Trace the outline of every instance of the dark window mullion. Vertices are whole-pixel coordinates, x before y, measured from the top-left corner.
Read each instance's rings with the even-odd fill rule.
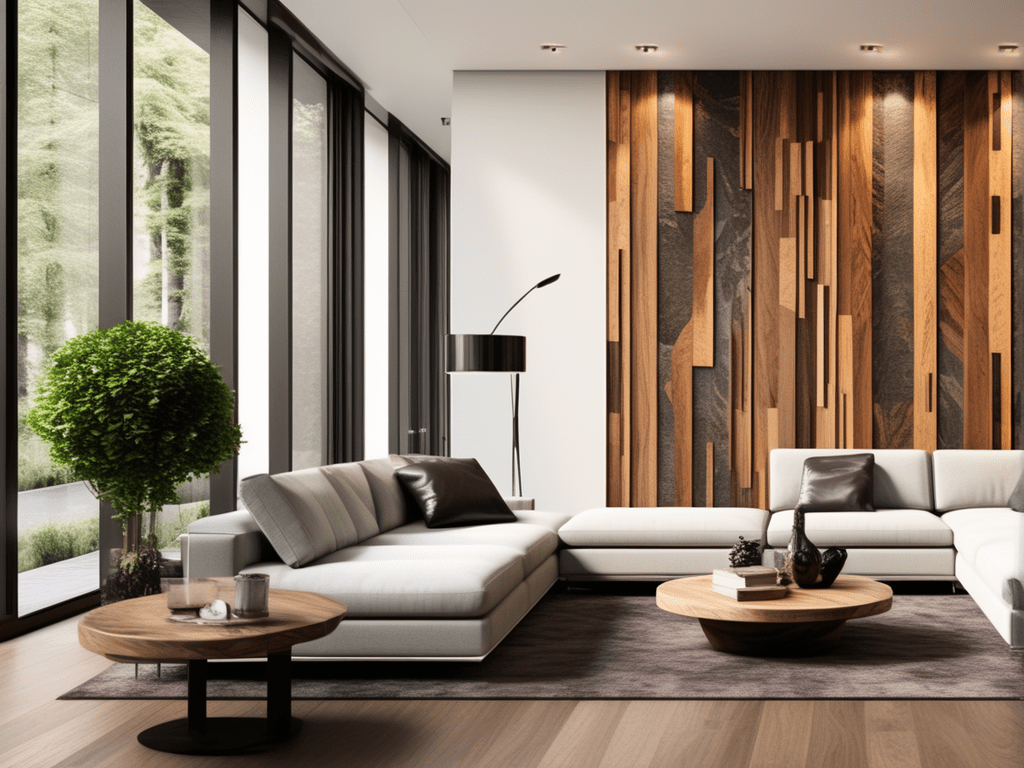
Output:
[[[238,133],[237,100],[237,42],[238,8],[235,3],[211,0],[210,13],[210,355],[227,384],[235,393],[235,422],[238,417],[238,400],[237,279],[237,238],[238,234],[237,175],[238,168],[237,137]],[[237,457],[221,464],[219,473],[211,475],[210,492],[210,514],[217,514],[237,509]]]
[[[0,553],[0,626],[17,620],[17,539],[18,535],[17,476],[17,362],[15,337],[17,326],[17,261],[16,257],[17,187],[17,173],[7,172],[0,187],[0,241],[3,249],[2,286],[3,310],[1,322],[0,352],[3,356],[4,375],[0,387],[2,395],[2,413],[0,423],[3,429],[3,444],[0,456],[0,479],[3,483],[4,493],[3,521],[4,545]],[[15,86],[17,69],[17,0],[0,0],[0,59],[3,63],[3,81],[0,85],[0,142],[6,169],[17,168],[17,90]]]

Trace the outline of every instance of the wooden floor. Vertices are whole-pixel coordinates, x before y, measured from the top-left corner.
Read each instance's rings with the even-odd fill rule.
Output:
[[[300,737],[274,751],[255,756],[223,758],[189,758],[153,752],[137,744],[136,733],[153,724],[184,716],[184,701],[56,701],[56,697],[102,670],[109,662],[82,649],[77,642],[75,618],[0,645],[0,766],[23,768],[34,766],[299,766],[342,765],[352,768],[450,767],[463,766],[605,768],[656,766],[715,768],[796,768],[800,766],[847,768],[1018,768],[1024,764],[1024,712],[1021,702],[949,701],[299,701],[293,712],[305,722]],[[259,702],[210,702],[210,715],[260,715],[264,709]]]

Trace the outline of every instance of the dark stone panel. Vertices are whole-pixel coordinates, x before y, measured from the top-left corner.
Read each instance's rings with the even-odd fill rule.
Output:
[[[914,74],[910,72],[875,73],[873,80],[873,201],[872,270],[873,444],[877,448],[913,448],[914,325],[913,190],[914,164]]]
[[[707,497],[706,447],[708,442],[714,443],[714,497],[716,506],[730,506],[731,487],[729,461],[730,394],[731,389],[730,340],[732,321],[732,301],[741,283],[749,278],[752,211],[751,193],[740,188],[739,153],[739,74],[734,71],[722,72],[698,72],[695,81],[694,148],[694,211],[700,211],[705,204],[707,157],[715,158],[715,216],[714,367],[694,369],[694,502],[702,505]]]
[[[1015,320],[1012,325],[1013,410],[1014,424],[1012,446],[1017,449],[1024,448],[1024,401],[1024,302],[1024,73],[1017,71],[1012,76],[1013,105],[1012,120],[1012,283],[1012,315]]]
[[[937,78],[938,179],[938,229],[937,244],[939,268],[939,319],[938,358],[939,378],[938,445],[939,449],[963,447],[963,261],[961,252],[964,243],[964,72],[939,72]]]
[[[662,506],[675,506],[674,475],[674,412],[664,390],[672,374],[672,351],[679,334],[690,319],[692,312],[693,213],[675,213],[674,206],[674,72],[660,71],[658,75],[658,329],[659,352],[658,373],[658,503]],[[695,172],[695,186],[700,192],[701,202],[705,194],[697,185]]]

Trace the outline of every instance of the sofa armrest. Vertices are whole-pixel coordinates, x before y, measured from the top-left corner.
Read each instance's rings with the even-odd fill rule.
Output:
[[[268,559],[277,559],[264,535],[247,510],[240,510],[199,520],[189,525],[186,533],[181,536],[181,546],[184,575],[189,578],[233,576],[246,566]]]

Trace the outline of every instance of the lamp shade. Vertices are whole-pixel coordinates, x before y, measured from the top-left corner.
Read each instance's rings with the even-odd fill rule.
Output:
[[[446,360],[445,369],[447,373],[472,372],[504,372],[511,373],[526,372],[526,337],[520,336],[481,334],[452,334],[446,336]]]

